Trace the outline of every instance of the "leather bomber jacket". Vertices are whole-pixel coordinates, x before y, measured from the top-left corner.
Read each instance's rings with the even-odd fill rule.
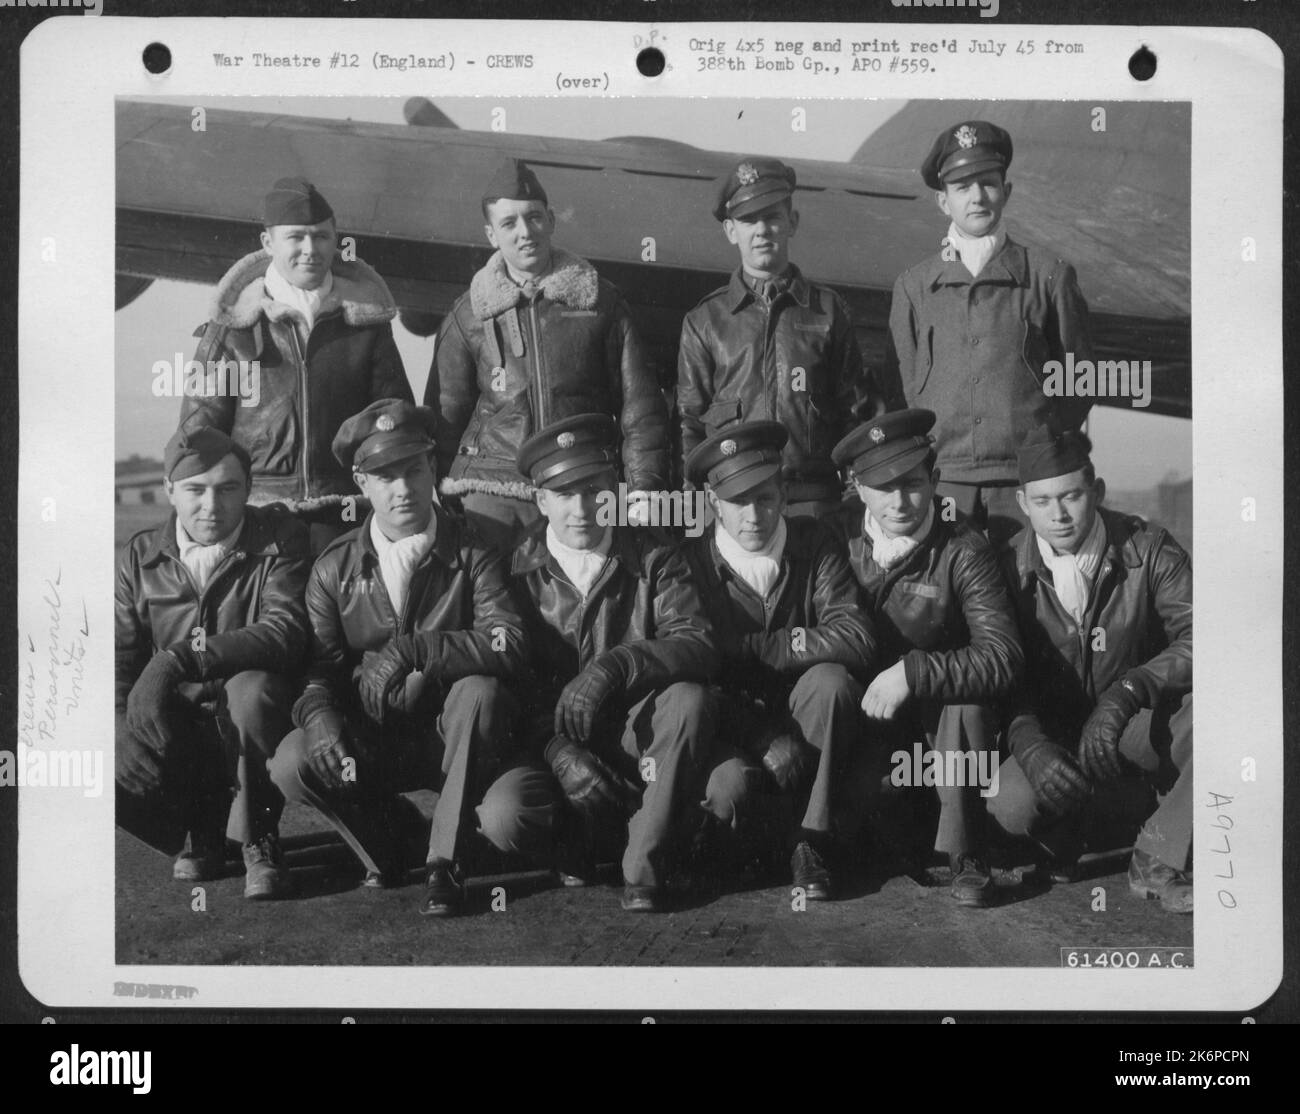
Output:
[[[713,528],[681,546],[690,565],[724,657],[724,686],[759,691],[778,680],[786,686],[817,664],[839,664],[864,683],[873,671],[877,648],[875,632],[858,603],[857,585],[838,538],[815,518],[799,516],[786,518],[787,538],[776,587],[765,599],[731,571],[719,552]],[[756,635],[757,661],[745,654],[741,640]],[[801,633],[797,642],[792,636],[797,628]]]
[[[683,461],[700,442],[734,422],[779,420],[790,433],[782,458],[793,501],[822,497],[838,498],[843,486],[830,454],[834,445],[861,418],[867,417],[872,394],[848,311],[842,299],[829,288],[810,282],[793,266],[789,286],[769,307],[747,285],[738,269],[727,285],[709,295],[687,314],[683,322],[678,365],[677,400],[682,428]]]
[[[1112,685],[1126,679],[1147,708],[1186,695],[1192,688],[1192,569],[1188,553],[1163,529],[1103,507],[1099,510],[1106,528],[1107,544],[1082,625],[1063,609],[1052,586],[1032,529],[1027,527],[1012,540],[1001,558],[1026,648],[1025,686],[1014,706],[1018,712],[1029,712],[1050,735],[1073,742],[1101,695]]]
[[[938,503],[929,537],[901,563],[887,572],[872,559],[872,545],[863,528],[863,508],[855,502],[848,505],[836,522],[847,536],[851,564],[860,585],[863,606],[877,628],[882,645],[881,664],[886,667],[901,659],[914,698],[949,703],[994,703],[1008,696],[1022,676],[1024,661],[1021,641],[995,553],[983,535],[968,524],[943,521]]]
[[[555,249],[553,269],[539,281],[539,291],[530,298],[509,277],[499,251],[474,277],[469,291],[458,299],[440,329],[423,402],[438,411],[438,472],[444,494],[486,493],[528,499],[531,491],[515,465],[521,443],[547,425],[581,413],[607,413],[619,420],[624,478],[632,490],[659,490],[668,487],[668,410],[647,348],[633,325],[625,299],[584,259]]]
[[[396,614],[384,585],[370,531],[371,515],[356,529],[334,540],[317,559],[307,583],[306,602],[312,630],[307,693],[295,709],[295,721],[322,700],[344,708],[359,708],[355,681],[365,652],[381,650],[394,636],[412,634],[437,641],[436,667],[429,672],[445,685],[474,674],[510,680],[518,677],[525,661],[525,638],[522,621],[507,590],[501,558],[460,521],[435,508],[438,522],[434,547],[414,570],[402,615]]]
[[[624,697],[632,700],[679,681],[707,682],[717,670],[718,658],[712,632],[686,562],[667,539],[651,528],[615,526],[608,560],[586,599],[567,579],[546,546],[546,519],[540,520],[513,552],[510,578],[520,609],[525,612],[535,684],[529,686],[536,708],[553,707],[561,689],[597,657],[618,646],[627,647],[635,664]]]
[[[153,654],[181,641],[192,647],[195,627],[205,631],[204,648],[195,655],[202,673],[190,681],[225,680],[246,669],[295,675],[303,664],[308,638],[303,592],[310,565],[308,534],[302,523],[285,513],[248,506],[237,542],[199,591],[178,553],[175,513],[162,524],[132,536],[121,559],[115,583],[115,696],[118,709],[124,709],[132,687]]]

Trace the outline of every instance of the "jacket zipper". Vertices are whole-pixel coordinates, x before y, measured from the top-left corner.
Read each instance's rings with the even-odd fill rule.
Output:
[[[302,455],[302,474],[303,486],[302,499],[308,499],[311,494],[309,463],[311,441],[310,436],[309,410],[306,361],[305,354],[295,323],[290,319],[289,327],[292,334],[299,364],[300,384],[300,403],[302,419],[302,442],[300,450]]]
[[[540,342],[541,331],[536,298],[530,300],[529,312],[535,385],[537,400],[537,417],[533,432],[544,429],[549,423],[546,405],[544,379],[543,355]]]

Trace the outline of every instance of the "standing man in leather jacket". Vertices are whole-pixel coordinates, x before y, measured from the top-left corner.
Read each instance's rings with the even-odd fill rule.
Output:
[[[840,478],[829,456],[832,447],[873,402],[849,314],[843,300],[828,288],[809,281],[789,259],[790,243],[799,226],[799,214],[792,204],[796,172],[775,158],[746,158],[720,182],[713,213],[739,254],[740,265],[726,286],[711,293],[684,317],[679,350],[677,400],[681,423],[683,460],[703,441],[736,422],[766,420],[781,421],[790,435],[782,456],[788,493],[788,515],[817,514],[838,508],[842,493]]]
[[[284,803],[268,776],[266,763],[291,725],[288,714],[309,638],[302,594],[310,563],[306,527],[286,514],[247,505],[251,468],[247,452],[218,429],[174,433],[164,453],[165,490],[175,510],[166,523],[137,534],[128,543],[118,571],[115,595],[117,825],[175,858],[173,877],[192,883],[218,877],[224,866],[227,831],[242,847],[248,899],[276,898],[288,892],[290,879],[278,844],[278,821]]]
[[[835,447],[835,460],[849,471],[866,514],[840,517],[848,538],[850,561],[860,584],[863,605],[880,638],[882,671],[869,683],[861,708],[894,747],[890,776],[893,786],[935,785],[941,806],[934,848],[950,858],[953,896],[963,905],[982,907],[993,902],[993,884],[987,858],[986,793],[997,799],[997,704],[1011,692],[1023,671],[1023,651],[994,551],[981,533],[947,513],[950,505],[935,499],[935,451],[929,436],[936,415],[924,409],[889,412],[856,429]]]
[[[1122,777],[1144,776],[1155,786],[1160,802],[1139,833],[1129,868],[1130,889],[1176,913],[1192,912],[1192,573],[1189,556],[1164,529],[1102,507],[1106,484],[1094,472],[1087,436],[1041,429],[1028,439],[1020,452],[1021,506],[1030,522],[1002,558],[1027,650],[1027,675],[1007,734],[1012,757],[1004,766],[992,814],[1008,832],[1031,835],[1052,855],[1054,874],[1069,881],[1081,846],[1086,809],[1104,804],[1109,784]]]
[[[712,771],[714,715],[705,685],[717,667],[717,654],[698,594],[682,556],[652,529],[613,522],[605,512],[616,465],[614,420],[606,415],[588,413],[553,424],[524,442],[517,466],[536,488],[541,518],[514,551],[511,577],[530,637],[534,678],[529,682],[531,741],[543,751],[571,806],[569,827],[580,834],[569,846],[595,846],[603,831],[627,827],[622,908],[634,912],[661,912],[672,856],[704,819],[703,810],[728,819],[735,813],[745,788],[741,771],[728,764]],[[580,884],[590,877],[590,864],[575,853],[572,864],[560,864],[568,884]]]
[[[345,501],[356,494],[348,469],[340,466],[331,453],[331,441],[343,420],[381,397],[414,400],[391,329],[397,307],[383,279],[363,261],[340,259],[334,211],[313,184],[301,178],[281,178],[264,198],[262,248],[237,262],[217,286],[208,323],[195,333],[200,338],[195,358],[205,373],[204,394],[184,398],[178,427],[184,431],[210,426],[229,434],[251,455],[254,503],[281,502],[310,526],[313,554],[356,521],[355,508]]]
[[[790,818],[791,877],[809,901],[832,898],[832,837],[851,838],[864,818],[870,763],[858,705],[873,664],[876,642],[857,601],[857,585],[837,538],[814,518],[783,516],[787,486],[781,475],[787,430],[777,421],[734,424],[698,445],[687,462],[687,477],[706,493],[715,514],[714,528],[683,545],[722,653],[719,730],[771,794],[784,796]],[[771,817],[733,817],[733,825],[744,838],[743,828]]]
[[[669,465],[667,406],[648,353],[631,320],[626,302],[588,261],[552,245],[556,219],[538,177],[523,161],[510,159],[495,174],[481,197],[487,240],[497,249],[447,315],[439,332],[424,401],[439,413],[437,462],[442,494],[457,496],[484,538],[506,552],[538,517],[531,487],[515,465],[523,441],[548,425],[579,413],[605,413],[619,421],[621,476],[633,493],[667,489]]]
[[[426,856],[426,891],[421,914],[454,916],[464,907],[464,868],[472,858],[474,829],[501,850],[549,860],[555,798],[549,773],[517,759],[511,736],[518,708],[507,686],[521,674],[525,655],[523,624],[508,594],[500,558],[433,503],[434,414],[426,408],[397,399],[378,401],[342,424],[333,443],[337,459],[351,469],[373,509],[362,525],[332,543],[313,566],[305,595],[313,638],[305,690],[292,709],[296,729],[283,740],[272,773],[287,798],[312,805],[335,827],[365,866],[367,886],[397,885],[404,871],[396,792],[418,787],[438,790]]]

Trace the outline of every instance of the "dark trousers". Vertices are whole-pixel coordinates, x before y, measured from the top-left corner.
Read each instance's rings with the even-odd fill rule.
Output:
[[[999,791],[996,718],[990,708],[975,704],[948,704],[935,701],[916,701],[904,706],[898,721],[883,726],[882,735],[890,768],[883,776],[882,791],[890,794],[932,787],[941,805],[933,849],[944,854],[983,854],[987,843],[987,805]],[[925,766],[916,763],[915,743],[923,744],[922,761],[926,750],[934,752],[933,778],[925,778]]]
[[[291,683],[282,675],[246,670],[221,683],[181,684],[171,707],[172,740],[164,757],[162,779],[158,789],[139,796],[118,785],[116,791],[117,824],[158,851],[174,856],[182,849],[188,832],[222,832],[240,844],[253,842],[277,828],[284,801],[271,782],[266,766],[282,737],[293,728],[289,715],[294,695]],[[124,720],[120,718],[118,731],[125,730]]]
[[[1000,548],[1026,524],[1016,500],[1016,484],[972,484],[941,480],[936,487],[936,495],[940,500],[941,512],[946,498],[953,499],[957,511],[985,534],[995,549]]]
[[[548,858],[558,797],[550,773],[515,758],[511,736],[518,705],[503,684],[494,678],[473,675],[453,683],[444,696],[427,693],[413,703],[414,713],[382,731],[371,723],[348,720],[357,740],[356,782],[337,787],[324,786],[308,764],[305,732],[296,729],[284,739],[270,770],[286,799],[309,804],[330,822],[369,871],[390,870],[400,847],[396,794],[403,789],[432,788],[439,792],[429,835],[427,861],[462,861],[473,848],[467,837],[476,830],[498,848],[540,859]]]
[[[860,709],[863,687],[843,666],[824,662],[806,670],[787,693],[776,693],[761,702],[744,693],[722,693],[721,728],[729,748],[743,757],[729,759],[718,767],[713,776],[740,780],[743,768],[756,772],[767,744],[776,734],[787,733],[818,751],[810,782],[786,793],[747,796],[748,815],[731,818],[733,831],[749,827],[748,838],[777,838],[788,841],[794,827],[851,840],[865,823],[868,804],[876,788],[874,745],[864,733]]]
[[[640,786],[640,802],[627,824],[627,842],[622,861],[624,881],[630,885],[657,887],[665,882],[669,857],[683,835],[703,816],[700,807],[726,818],[740,806],[734,795],[744,791],[743,783],[732,783],[724,774],[708,779],[714,732],[714,706],[705,687],[681,681],[646,696],[608,717],[609,729],[596,732],[590,748],[629,784]]]
[[[1176,870],[1189,870],[1192,842],[1192,694],[1188,694],[1179,701],[1170,701],[1153,710],[1144,708],[1130,720],[1120,738],[1120,751],[1130,776],[1143,778],[1155,788],[1159,804],[1140,830],[1135,846]],[[1061,820],[1044,810],[1015,757],[1001,765],[998,794],[990,800],[990,816],[1009,834],[1030,836],[1051,852],[1067,858],[1078,848],[1080,830],[1087,819],[1086,810]],[[1106,808],[1108,795],[1105,786],[1099,786],[1087,809]]]

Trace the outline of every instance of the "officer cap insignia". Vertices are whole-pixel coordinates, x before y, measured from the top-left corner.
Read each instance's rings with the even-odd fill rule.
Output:
[[[878,444],[884,440],[886,436],[885,432],[880,427],[875,427],[870,430],[869,435],[872,441]]]
[[[563,432],[557,436],[557,445],[562,449],[568,449],[574,446],[576,439],[573,433],[569,432]]]
[[[959,145],[964,149],[972,148],[977,144],[977,134],[974,128],[969,125],[963,125],[954,133],[954,137]]]
[[[757,181],[759,174],[758,170],[749,162],[743,162],[737,167],[736,176],[741,186],[747,186]]]
[[[376,423],[376,428],[382,432],[390,432],[396,427],[393,418],[389,415],[385,414],[377,418]]]
[[[738,447],[735,441],[729,439],[721,442],[719,449],[724,456],[732,456],[738,451]]]

